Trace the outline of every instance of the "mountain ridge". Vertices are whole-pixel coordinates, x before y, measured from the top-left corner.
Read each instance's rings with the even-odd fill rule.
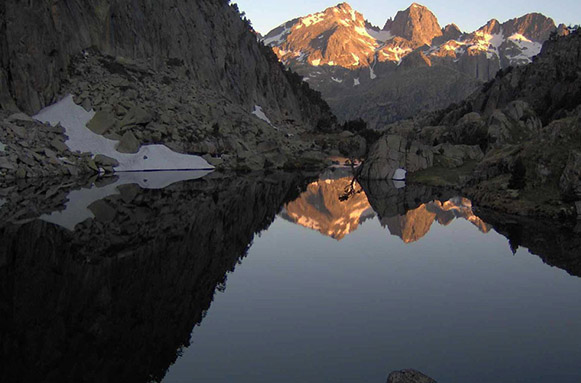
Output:
[[[568,29],[561,24],[558,28],[552,19],[539,13],[531,13],[502,22],[492,19],[474,32],[464,32],[454,23],[441,27],[435,15],[426,7],[416,3],[396,14],[395,18],[389,18],[382,29],[373,25],[346,2],[323,11],[289,21],[265,35],[263,42],[272,47],[281,62],[299,73],[315,89],[320,91],[335,113],[342,121],[361,117],[367,120],[372,128],[380,128],[393,121],[408,117],[421,110],[441,108],[466,98],[482,83],[491,80],[500,69],[529,63],[540,51],[543,42],[554,32],[566,34]],[[443,91],[433,89],[427,78],[430,72],[439,77],[445,88]],[[417,89],[427,90],[425,95],[408,96]],[[424,69],[428,67],[449,68],[446,70]],[[410,108],[410,103],[417,104],[418,108]],[[390,103],[389,109],[381,105]]]

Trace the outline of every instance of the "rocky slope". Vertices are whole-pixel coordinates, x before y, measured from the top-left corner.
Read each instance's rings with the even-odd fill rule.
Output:
[[[428,8],[415,3],[387,21],[383,29],[370,25],[359,12],[355,11],[346,2],[318,13],[290,21],[273,30],[264,37],[264,42],[272,46],[282,62],[302,75],[315,89],[320,90],[336,114],[343,119],[365,118],[372,127],[381,127],[396,120],[410,116],[417,112],[445,107],[450,103],[462,100],[477,88],[481,82],[491,80],[498,70],[510,66],[526,64],[539,52],[542,44],[557,28],[553,20],[540,14],[529,14],[501,23],[494,19],[473,33],[463,33],[454,23],[441,28],[436,17]],[[562,25],[559,33],[568,33]]]
[[[533,63],[501,71],[494,80],[484,85],[467,100],[436,112],[422,114],[411,120],[402,121],[388,126],[385,134],[370,150],[370,155],[359,171],[362,178],[390,178],[398,167],[405,167],[411,172],[419,172],[411,178],[423,182],[461,185],[466,193],[480,204],[523,215],[542,215],[557,218],[581,216],[581,123],[581,33],[575,31],[567,36],[555,36],[547,41]]]
[[[293,73],[285,70],[270,50],[258,42],[246,19],[241,19],[238,9],[227,1],[200,0],[185,2],[175,0],[153,3],[143,0],[128,3],[118,0],[68,0],[57,2],[45,0],[32,4],[10,0],[0,3],[0,106],[4,123],[14,113],[21,111],[31,115],[71,93],[79,105],[98,111],[93,131],[118,141],[125,136],[138,145],[160,143],[182,153],[203,155],[214,164],[231,168],[252,169],[293,165],[321,149],[310,136],[303,139],[302,135],[311,133],[319,126],[333,126],[335,119],[326,103]],[[42,150],[51,148],[45,144],[31,148],[47,162],[50,158]],[[15,141],[10,158],[23,156],[20,141]],[[44,130],[43,126],[30,124],[29,129]],[[19,159],[10,166],[17,167],[24,162]],[[38,176],[33,170],[25,169],[26,174]],[[5,169],[12,176],[12,169]]]

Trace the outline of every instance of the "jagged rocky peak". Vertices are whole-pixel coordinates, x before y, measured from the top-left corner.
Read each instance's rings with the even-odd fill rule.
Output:
[[[384,27],[384,31],[389,31],[392,35],[402,37],[411,41],[415,46],[430,45],[433,39],[442,35],[442,30],[435,15],[426,7],[414,2],[410,7],[405,10],[398,12],[393,20],[389,18]]]
[[[539,13],[530,13],[521,17],[512,19],[502,24],[503,33],[507,37],[512,36],[516,34],[524,36],[528,39],[537,42],[545,42],[550,36],[550,35],[557,27],[553,19],[545,16]]]
[[[455,40],[459,38],[462,34],[462,32],[458,26],[456,24],[452,23],[445,26],[442,30],[442,37],[447,40]]]
[[[278,27],[265,36],[264,43],[272,46],[283,63],[293,60],[314,66],[329,65],[337,65],[350,68],[355,68],[368,65],[378,45],[377,40],[369,34],[366,28],[367,23],[362,14],[356,11],[347,3],[341,3],[336,6],[330,7],[323,11],[293,20]]]

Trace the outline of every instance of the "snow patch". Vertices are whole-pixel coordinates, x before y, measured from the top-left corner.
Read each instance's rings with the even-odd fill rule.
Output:
[[[5,199],[1,199],[0,197],[0,209],[6,202],[6,200]]]
[[[286,27],[286,24],[283,24],[278,27],[284,29],[278,34],[274,36],[263,39],[263,43],[268,46],[269,45],[277,45],[281,44],[290,33],[291,29]]]
[[[360,84],[360,80],[359,78],[355,78],[354,81],[354,87],[357,86],[361,85]]]
[[[270,120],[263,111],[261,106],[255,105],[254,110],[252,113],[254,115],[258,118],[264,121],[277,130],[278,130],[271,122]],[[304,79],[303,81],[309,81],[305,79]]]
[[[93,186],[79,190],[73,190],[68,195],[64,210],[43,215],[39,218],[44,221],[58,225],[74,232],[76,225],[87,220],[95,217],[89,208],[94,202],[111,196],[120,194],[117,188],[122,185],[133,184],[137,184],[143,189],[162,189],[174,183],[201,178],[212,172],[208,170],[200,170],[198,171],[178,171],[156,172],[142,172],[120,173],[116,182],[102,187]]]
[[[541,52],[542,47],[541,43],[534,42],[530,40],[521,34],[514,34],[507,39],[515,44],[519,49],[521,53],[517,55],[510,57],[512,61],[516,61],[531,62],[533,57],[537,55]]]
[[[115,148],[119,141],[108,139],[89,130],[86,125],[95,115],[94,111],[87,112],[84,108],[75,104],[72,96],[68,95],[59,102],[40,111],[34,118],[42,123],[49,123],[54,126],[60,123],[64,128],[68,139],[65,143],[71,151],[84,153],[88,152],[94,155],[101,154],[117,160],[120,164],[114,170],[118,172],[176,170],[207,170],[215,168],[200,157],[177,153],[162,145],[152,145],[142,146],[138,152],[133,154],[120,153]]]
[[[343,80],[335,78],[336,77],[331,77],[331,80],[338,83],[342,83],[343,81]]]
[[[382,31],[384,30],[377,31],[373,29],[367,27],[366,31],[368,35],[369,35],[376,40],[380,42],[385,42],[393,39],[395,37],[388,31]]]
[[[391,178],[395,181],[405,181],[407,173],[407,171],[401,168],[400,168],[396,170],[394,176]]]
[[[4,152],[6,148],[6,145],[1,142],[0,143],[0,152]]]
[[[353,66],[358,66],[360,64],[360,60],[358,56],[353,53],[351,53],[351,55],[355,61],[354,62],[352,65]]]
[[[302,24],[308,27],[309,26],[317,24],[325,20],[325,13],[316,13],[318,14],[313,14],[302,18],[301,21]]]

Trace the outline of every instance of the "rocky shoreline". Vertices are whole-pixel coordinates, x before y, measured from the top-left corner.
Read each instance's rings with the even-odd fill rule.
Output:
[[[481,205],[511,214],[546,217],[557,220],[576,220],[581,218],[581,110],[579,66],[578,55],[581,50],[581,33],[576,31],[567,36],[555,37],[545,43],[541,53],[532,64],[499,72],[496,79],[485,85],[464,102],[436,112],[422,114],[413,119],[401,121],[387,127],[382,138],[372,145],[366,160],[357,174],[360,179],[390,179],[398,168],[408,169],[410,182],[454,187]]]

